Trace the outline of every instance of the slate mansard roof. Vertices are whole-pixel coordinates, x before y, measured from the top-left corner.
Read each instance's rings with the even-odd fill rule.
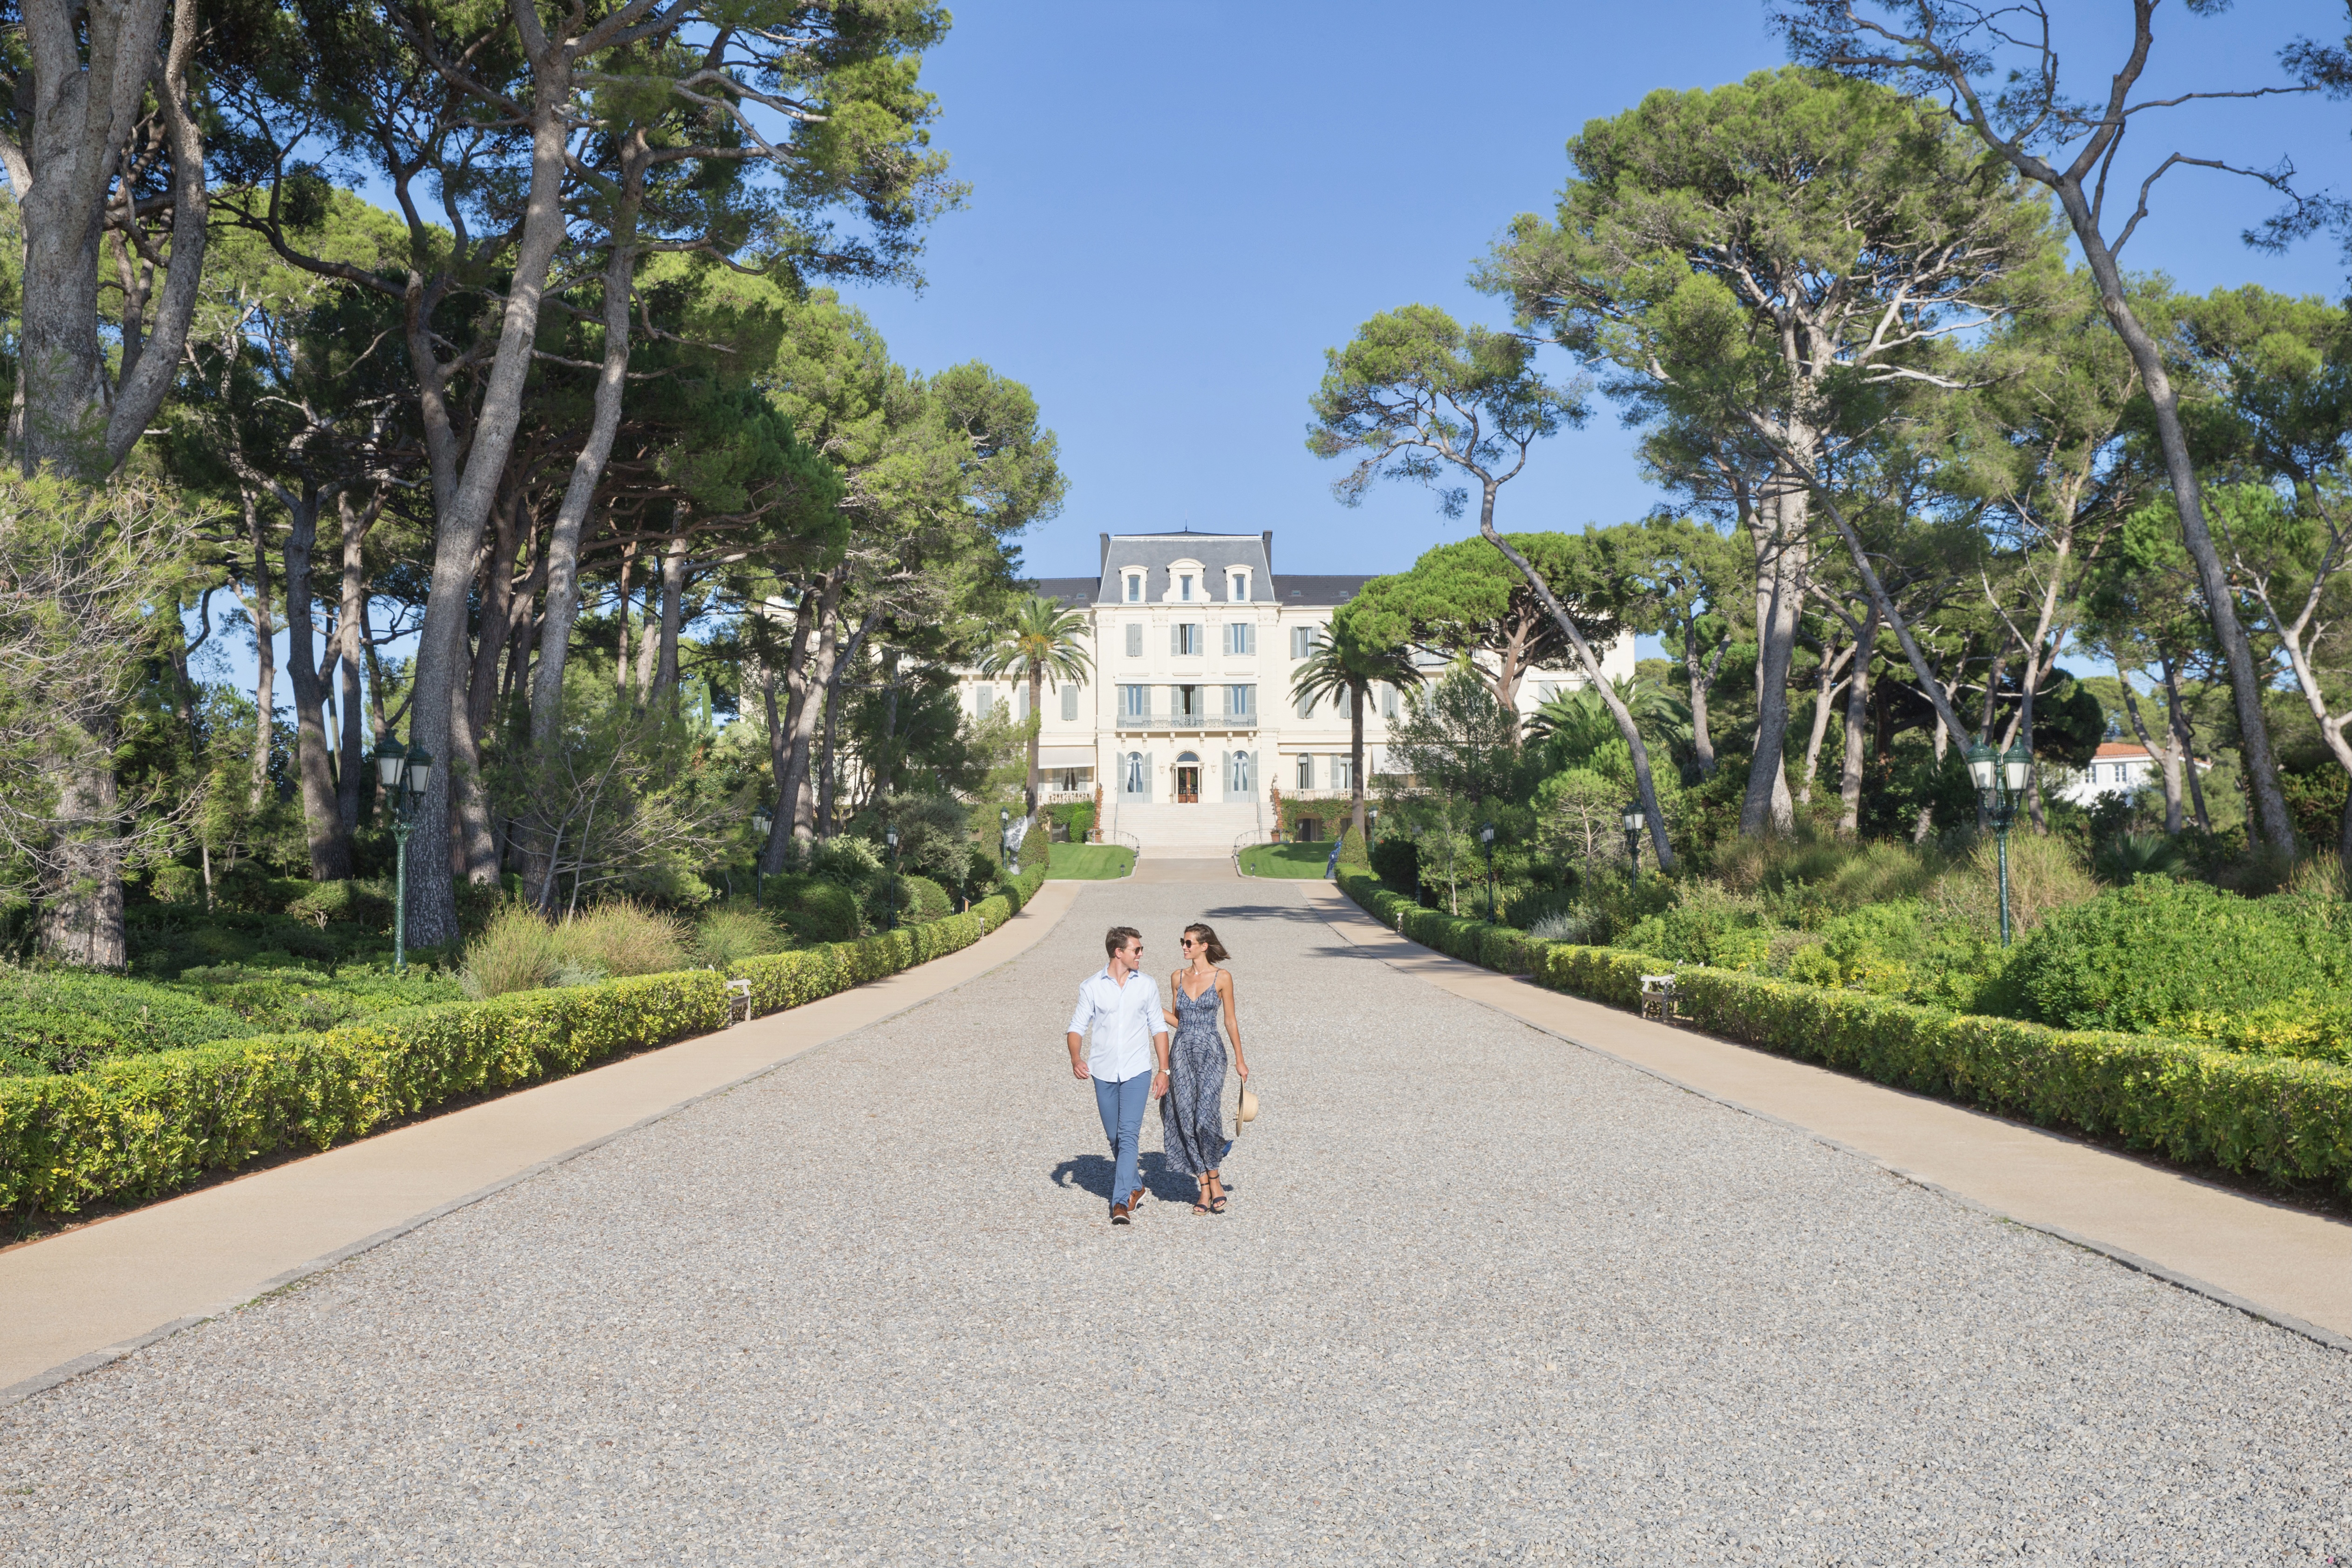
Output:
[[[1147,574],[1143,603],[1161,604],[1171,592],[1173,564],[1180,561],[1199,563],[1205,574],[1201,603],[1227,603],[1230,581],[1226,568],[1246,568],[1250,576],[1250,603],[1294,607],[1324,607],[1344,604],[1370,579],[1370,574],[1274,574],[1270,567],[1271,534],[1234,534],[1180,531],[1101,537],[1102,560],[1098,578],[1038,578],[1026,585],[1073,608],[1125,602],[1123,571],[1141,566]]]

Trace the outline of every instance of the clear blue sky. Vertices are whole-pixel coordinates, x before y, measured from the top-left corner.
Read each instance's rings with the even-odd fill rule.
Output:
[[[1426,491],[1401,487],[1348,511],[1328,494],[1336,468],[1305,452],[1306,404],[1330,349],[1373,312],[1418,300],[1501,325],[1506,312],[1464,282],[1470,265],[1514,213],[1549,210],[1567,170],[1563,143],[1587,120],[1621,111],[1654,89],[1709,87],[1785,61],[1758,0],[1685,0],[1674,5],[1300,3],[1171,6],[1011,0],[964,7],[923,75],[942,103],[935,138],[972,188],[968,206],[935,226],[923,292],[852,290],[902,362],[929,370],[976,357],[1031,385],[1059,440],[1072,489],[1063,515],[1028,536],[1026,564],[1040,575],[1092,573],[1097,532],[1170,528],[1276,530],[1277,570],[1393,571],[1465,527],[1438,516]],[[2334,247],[2322,240],[2279,259],[2249,251],[2235,237],[2274,205],[2259,186],[2203,171],[2174,170],[2125,260],[2197,291],[2251,280],[2287,291],[2340,292]],[[2133,135],[2140,174],[2174,149],[2269,165],[2289,153],[2316,184],[2347,184],[2345,105],[2303,99],[2192,107]],[[1576,527],[1637,517],[1655,503],[1612,412],[1540,450],[1501,503],[1505,527]],[[2274,83],[2279,42],[2344,26],[2339,5],[2246,1],[2210,22],[2167,5],[2152,87],[2174,86],[2197,70],[2204,86]],[[2116,50],[2091,36],[2065,41],[2068,68],[2110,69]],[[2061,9],[2129,16],[2120,0]]]

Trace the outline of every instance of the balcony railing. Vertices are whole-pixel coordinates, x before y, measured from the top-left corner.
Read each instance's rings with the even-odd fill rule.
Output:
[[[1131,732],[1218,731],[1252,731],[1258,727],[1258,718],[1256,714],[1225,715],[1159,714],[1145,716],[1121,714],[1115,721],[1117,731]]]

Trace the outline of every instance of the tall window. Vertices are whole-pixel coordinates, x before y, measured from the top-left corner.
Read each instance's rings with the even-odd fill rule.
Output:
[[[1248,579],[1246,574],[1235,572],[1229,574],[1229,598],[1234,602],[1245,602],[1248,597]]]
[[[1141,720],[1150,716],[1150,686],[1139,684],[1120,686],[1120,713],[1123,718]]]
[[[1342,754],[1332,756],[1329,760],[1329,769],[1330,787],[1337,789],[1353,789],[1352,756]]]
[[[1125,758],[1124,788],[1129,795],[1139,795],[1145,792],[1145,775],[1143,756],[1139,752],[1130,752]]]
[[[1143,596],[1144,576],[1139,573],[1130,573],[1126,575],[1126,600],[1129,603],[1141,603]]]
[[[1199,623],[1178,623],[1171,626],[1171,653],[1181,656],[1198,656],[1204,652],[1203,638],[1203,628]]]
[[[1232,684],[1226,689],[1229,713],[1237,718],[1254,718],[1255,714],[1255,686],[1252,684]]]
[[[1297,787],[1301,790],[1311,790],[1314,786],[1313,756],[1302,753],[1297,760]]]
[[[1195,597],[1193,592],[1194,577],[1190,574],[1181,574],[1179,596],[1181,601],[1190,602]]]
[[[979,687],[975,692],[975,717],[983,720],[990,716],[992,710],[994,694],[991,687]]]
[[[1230,655],[1246,655],[1255,653],[1255,624],[1248,622],[1230,622],[1225,626],[1224,652]]]
[[[1400,710],[1399,689],[1392,685],[1383,685],[1381,689],[1381,710],[1383,717],[1393,720],[1399,717]]]
[[[1074,684],[1065,684],[1061,690],[1061,717],[1066,722],[1077,721],[1078,716],[1078,688]]]
[[[1134,622],[1126,626],[1126,652],[1129,657],[1140,657],[1143,652],[1144,626],[1139,622]]]
[[[1233,753],[1230,760],[1229,790],[1236,795],[1246,796],[1253,793],[1252,761],[1251,753],[1244,752]]]
[[[1316,627],[1301,626],[1293,627],[1291,631],[1291,657],[1295,659],[1304,659],[1311,655]]]
[[[1197,718],[1202,716],[1204,706],[1203,699],[1204,688],[1198,685],[1180,684],[1171,688],[1172,700],[1171,713],[1181,716]]]

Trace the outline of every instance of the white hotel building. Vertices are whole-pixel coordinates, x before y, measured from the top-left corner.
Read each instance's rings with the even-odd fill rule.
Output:
[[[1042,783],[1050,798],[1091,799],[1099,784],[1108,837],[1135,839],[1147,848],[1223,853],[1237,841],[1272,831],[1271,789],[1296,799],[1337,800],[1350,791],[1350,719],[1343,702],[1295,703],[1289,697],[1295,672],[1339,608],[1371,578],[1368,575],[1275,574],[1271,535],[1183,532],[1103,535],[1097,576],[1035,580],[1034,590],[1087,615],[1090,680],[1045,688],[1040,741]],[[978,718],[1008,702],[1018,719],[1026,719],[1027,682],[961,671],[963,710]],[[1367,768],[1379,773],[1389,723],[1402,709],[1399,692],[1377,689],[1366,721]],[[1517,707],[1528,714],[1556,692],[1583,685],[1580,674],[1542,668],[1521,682]],[[1603,670],[1612,678],[1633,673],[1633,640],[1624,637],[1603,651]]]

